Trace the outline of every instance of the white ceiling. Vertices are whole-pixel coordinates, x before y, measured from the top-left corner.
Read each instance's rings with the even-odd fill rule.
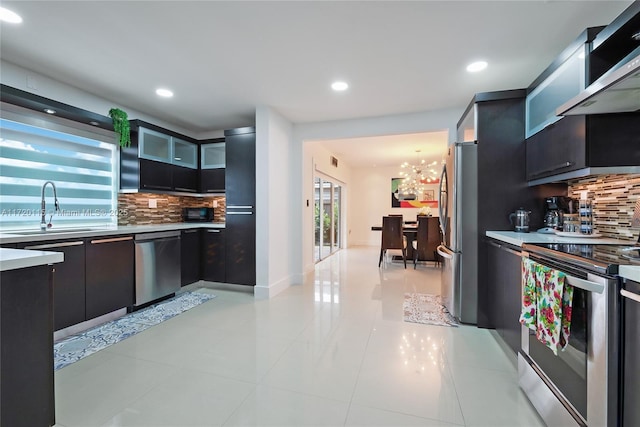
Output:
[[[527,87],[561,50],[589,26],[606,25],[624,10],[632,1],[386,1],[284,1],[2,1],[2,5],[20,14],[25,21],[21,25],[0,24],[0,55],[1,59],[43,74],[112,101],[117,106],[134,109],[197,134],[253,124],[256,105],[270,105],[293,123],[369,117],[451,108],[463,108],[477,92]],[[464,69],[469,62],[480,59],[489,61],[488,70],[470,75]],[[345,93],[333,93],[328,86],[337,78],[347,81],[351,88]],[[160,99],[153,91],[161,85],[175,91],[173,99]]]
[[[405,161],[416,164],[423,159],[427,165],[434,161],[439,164],[443,159],[447,149],[448,139],[448,130],[432,132],[374,137],[341,139],[315,141],[330,151],[335,154],[337,158],[352,167],[362,168],[397,166],[400,172],[400,165]],[[439,170],[440,166],[435,169]]]

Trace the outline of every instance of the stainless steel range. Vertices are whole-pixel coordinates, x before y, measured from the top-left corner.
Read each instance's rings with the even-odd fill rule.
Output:
[[[617,276],[619,266],[634,263],[638,252],[625,246],[608,245],[547,244],[543,245],[523,244],[523,255],[540,264],[565,274],[565,281],[574,287],[570,338],[567,347],[556,356],[549,348],[537,340],[534,331],[523,326],[521,340],[521,350],[518,356],[519,381],[522,388],[548,426],[616,426],[620,424],[620,390],[619,369],[620,329],[621,317],[620,282]]]

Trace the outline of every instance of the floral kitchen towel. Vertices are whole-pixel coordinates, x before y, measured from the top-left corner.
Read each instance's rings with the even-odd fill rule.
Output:
[[[557,355],[558,346],[563,350],[568,343],[570,333],[573,287],[565,282],[565,275],[561,272],[536,263],[527,258],[523,258],[522,282],[523,290],[522,313],[520,319],[521,323],[536,332],[536,338],[551,349]]]
[[[522,288],[523,292],[522,297],[522,309],[520,319],[520,323],[532,330],[535,330],[537,326],[536,305],[537,298],[536,273],[535,267],[537,264],[528,258],[522,257]]]

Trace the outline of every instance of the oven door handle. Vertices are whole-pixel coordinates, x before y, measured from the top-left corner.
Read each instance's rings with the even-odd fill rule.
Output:
[[[603,294],[605,286],[602,284],[586,280],[572,276],[566,275],[565,279],[565,283],[567,283],[573,286],[590,292],[594,292],[599,294]]]
[[[620,292],[620,294],[624,297],[628,298],[636,302],[640,303],[640,295],[634,293],[626,290],[625,289],[621,289]]]

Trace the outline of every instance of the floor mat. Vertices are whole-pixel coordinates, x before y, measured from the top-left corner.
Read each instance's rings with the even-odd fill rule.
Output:
[[[87,356],[112,345],[201,304],[215,297],[214,294],[195,292],[184,292],[170,299],[158,303],[85,331],[79,334],[68,337],[54,344],[54,369],[58,370]]]
[[[437,295],[413,293],[405,293],[403,306],[404,314],[404,321],[408,322],[444,326],[459,326],[459,324],[455,319],[442,304],[441,297]]]

